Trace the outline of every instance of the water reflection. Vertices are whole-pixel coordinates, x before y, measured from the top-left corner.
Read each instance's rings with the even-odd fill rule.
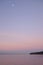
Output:
[[[27,55],[0,55],[0,65],[43,65],[43,55],[40,56],[40,55],[35,56],[37,55],[31,55],[25,54]]]

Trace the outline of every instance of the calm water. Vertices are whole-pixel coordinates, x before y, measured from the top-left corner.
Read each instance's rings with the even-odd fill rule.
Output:
[[[27,54],[23,55],[0,55],[0,65],[43,65],[43,55],[30,55]]]

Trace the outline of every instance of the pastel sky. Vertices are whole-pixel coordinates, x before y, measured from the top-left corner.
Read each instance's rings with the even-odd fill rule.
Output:
[[[0,0],[0,50],[39,50],[37,49],[42,50],[43,50],[43,1],[41,0]]]

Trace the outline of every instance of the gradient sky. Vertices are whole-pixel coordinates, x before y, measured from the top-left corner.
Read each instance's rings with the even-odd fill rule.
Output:
[[[0,50],[39,50],[37,49],[42,50],[43,50],[43,1],[41,0],[0,0]]]

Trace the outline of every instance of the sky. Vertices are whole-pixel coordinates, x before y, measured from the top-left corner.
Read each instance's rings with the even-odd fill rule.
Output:
[[[7,51],[11,50],[9,51],[14,50],[30,50],[28,51],[32,50],[30,51],[35,50],[43,50],[43,1],[41,0],[0,0],[0,51],[3,50],[9,50]]]

